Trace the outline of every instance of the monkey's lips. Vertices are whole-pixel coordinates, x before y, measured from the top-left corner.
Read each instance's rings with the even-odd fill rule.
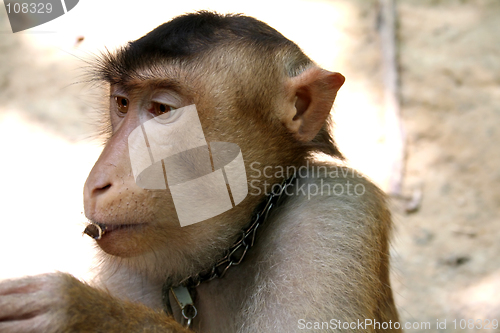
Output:
[[[106,224],[93,222],[85,229],[84,233],[95,239],[98,246],[105,252],[111,255],[122,257],[131,257],[139,255],[148,250],[149,247],[145,246],[143,241],[145,237],[144,233],[147,228],[147,223],[127,224]]]

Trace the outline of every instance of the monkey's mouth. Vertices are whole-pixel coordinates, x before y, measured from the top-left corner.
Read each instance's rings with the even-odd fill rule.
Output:
[[[106,224],[98,222],[94,222],[92,221],[85,229],[83,233],[87,235],[96,240],[99,240],[106,235],[110,233],[115,231],[127,229],[131,229],[142,224]]]

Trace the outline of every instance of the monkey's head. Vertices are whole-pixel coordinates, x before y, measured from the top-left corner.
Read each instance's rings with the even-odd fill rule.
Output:
[[[92,73],[94,79],[109,84],[109,117],[111,134],[101,155],[88,177],[84,190],[85,214],[92,221],[106,226],[106,232],[97,243],[107,253],[130,263],[147,259],[160,261],[168,275],[168,262],[185,267],[185,275],[203,268],[233,242],[239,230],[251,220],[253,210],[264,197],[264,185],[280,181],[279,176],[262,172],[265,167],[302,165],[311,153],[320,152],[341,158],[329,131],[329,115],[337,92],[345,80],[341,74],[329,72],[318,67],[293,43],[268,25],[253,18],[239,15],[220,15],[209,12],[199,12],[178,17],[113,53],[105,53],[98,61]],[[170,188],[154,190],[141,188],[136,182],[130,157],[129,137],[134,130],[144,128],[147,121],[156,117],[167,118],[168,126],[183,119],[185,107],[195,106],[206,142],[227,142],[237,144],[241,149],[248,180],[261,191],[251,191],[241,203],[221,214],[198,223],[181,227]],[[164,139],[174,146],[183,145],[188,138],[180,131],[166,130]],[[202,261],[194,255],[201,252],[207,255]],[[210,187],[202,190],[210,192]]]

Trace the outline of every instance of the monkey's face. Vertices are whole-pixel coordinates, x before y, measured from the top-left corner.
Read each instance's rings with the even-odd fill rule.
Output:
[[[85,214],[92,221],[104,225],[107,232],[96,242],[108,254],[124,257],[135,256],[167,247],[180,251],[209,243],[211,239],[233,235],[250,216],[256,198],[251,198],[229,213],[188,226],[181,227],[179,215],[179,201],[175,202],[170,186],[176,180],[171,171],[179,173],[208,173],[202,170],[203,159],[210,161],[212,157],[199,152],[190,157],[184,157],[173,166],[168,164],[163,158],[187,151],[195,151],[207,146],[207,142],[227,142],[248,145],[241,140],[250,137],[246,132],[253,132],[250,125],[242,126],[235,114],[236,109],[228,104],[227,98],[222,100],[214,89],[212,98],[205,98],[208,84],[202,88],[198,82],[197,93],[193,94],[193,85],[177,77],[173,80],[143,80],[111,85],[109,97],[109,110],[112,134],[88,178],[84,188]],[[145,186],[142,171],[153,165],[154,160],[162,160],[155,165],[161,179],[146,180]],[[209,197],[215,188],[206,182],[195,190]],[[187,207],[191,210],[200,208]]]

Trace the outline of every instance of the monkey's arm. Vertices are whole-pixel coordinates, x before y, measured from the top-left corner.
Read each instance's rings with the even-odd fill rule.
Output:
[[[44,333],[67,332],[101,332],[105,333],[142,332],[172,332],[187,333],[192,331],[185,329],[165,314],[157,312],[142,305],[116,299],[107,293],[86,285],[70,275],[62,273],[42,275],[7,281],[0,283],[0,332],[7,333],[39,332]]]

